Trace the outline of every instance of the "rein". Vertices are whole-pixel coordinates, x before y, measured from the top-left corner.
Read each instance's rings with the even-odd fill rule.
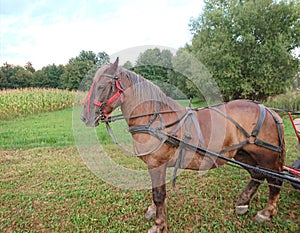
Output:
[[[185,148],[188,148],[200,154],[208,155],[229,162],[227,163],[237,165],[241,167],[251,169],[266,175],[272,177],[290,182],[290,183],[300,185],[300,180],[291,175],[283,173],[274,172],[274,171],[259,167],[250,165],[224,156],[219,153],[208,150],[202,146],[197,146],[188,142],[187,138],[182,139],[174,136],[173,132],[162,132],[161,130],[168,128],[177,124],[181,125],[182,121],[188,120],[188,117],[193,109],[188,110],[182,116],[172,123],[167,125],[156,128],[150,126],[149,124],[144,126],[135,126],[129,127],[129,132],[133,134],[136,133],[146,133],[151,135],[157,138],[160,142],[156,147],[149,151],[139,154],[130,152],[122,146],[120,144],[115,137],[109,124],[109,122],[129,118],[136,118],[142,115],[142,116],[157,115],[163,113],[169,113],[170,111],[137,115],[125,117],[116,116],[116,118],[111,117],[112,121],[109,121],[109,118],[105,121],[107,130],[110,136],[116,145],[124,152],[130,155],[130,156],[139,157],[147,155],[154,153],[159,150],[164,143],[166,143],[173,147],[180,148],[181,150],[180,154],[181,154],[176,162],[172,180],[173,182],[173,188],[175,185],[177,168],[181,168],[181,164],[184,160]],[[271,149],[276,150],[277,148],[268,148]],[[265,145],[260,145],[267,148]],[[260,125],[260,119],[258,125]]]
[[[114,142],[122,151],[131,156],[135,157],[139,157],[147,155],[155,152],[160,149],[162,145],[168,141],[168,134],[161,132],[161,130],[169,128],[175,125],[180,123],[188,114],[188,110],[180,117],[175,121],[171,123],[166,125],[162,125],[162,122],[160,121],[161,126],[156,128],[152,127],[150,127],[152,122],[153,121],[161,114],[172,113],[181,111],[183,110],[168,110],[170,111],[153,112],[153,113],[133,115],[134,116],[125,116],[119,115],[110,117],[103,120],[101,121],[106,124],[106,127],[107,131]],[[149,151],[148,152],[140,153],[133,153],[122,146],[118,141],[114,135],[110,125],[109,123],[112,122],[119,120],[126,119],[132,119],[141,117],[145,117],[146,116],[152,116],[147,125],[143,126],[131,126],[128,131],[132,134],[139,133],[146,133],[151,135],[159,139],[160,143],[155,147]]]
[[[246,168],[254,170],[279,179],[286,180],[292,183],[300,184],[300,181],[288,175],[271,171],[263,168],[253,166],[225,157],[221,153],[242,147],[247,144],[255,144],[281,153],[282,139],[282,134],[279,129],[278,132],[281,143],[278,147],[262,141],[256,138],[264,120],[266,112],[266,108],[260,104],[260,115],[257,123],[253,131],[249,134],[236,122],[228,115],[213,106],[207,108],[215,111],[222,115],[233,123],[246,136],[247,140],[241,144],[235,145],[217,153],[217,152],[210,151],[205,148],[205,143],[202,142],[203,137],[200,127],[197,128],[197,136],[201,142],[201,146],[197,146],[189,143],[189,133],[191,121],[194,121],[192,117],[192,111],[196,111],[199,110],[190,108],[183,113],[177,120],[166,125],[162,124],[161,114],[179,112],[172,110],[126,116],[119,115],[110,117],[111,112],[109,113],[106,108],[107,107],[119,99],[122,105],[124,101],[124,93],[125,89],[119,79],[118,74],[111,75],[107,74],[101,75],[114,80],[103,102],[96,98],[92,100],[96,83],[96,80],[94,79],[84,104],[87,106],[87,112],[88,118],[90,118],[91,106],[91,102],[99,108],[100,115],[95,118],[95,122],[101,121],[106,124],[106,128],[110,136],[116,145],[124,152],[132,156],[138,157],[148,155],[154,153],[160,149],[165,143],[169,145],[180,149],[180,155],[176,162],[173,177],[173,183],[175,186],[176,173],[177,169],[182,167],[184,163],[184,157],[186,148],[205,155],[206,154],[240,166]],[[117,120],[138,118],[147,116],[151,116],[151,117],[147,125],[133,126],[129,127],[130,134],[143,133],[149,134],[157,138],[160,142],[159,144],[149,151],[142,153],[133,153],[120,145],[113,133],[109,123]],[[175,134],[183,125],[185,122],[187,131],[184,135],[184,138],[178,138]],[[287,112],[291,118],[290,114],[295,115],[300,115],[300,112],[294,112],[280,109],[268,108],[277,111]],[[159,117],[160,123],[160,127],[150,127],[157,117]],[[267,109],[272,115],[278,128],[281,123],[273,115],[267,108]],[[170,132],[166,132],[162,130],[178,125]],[[251,143],[248,139],[252,136],[255,140]],[[116,88],[117,89],[116,93],[112,95]]]

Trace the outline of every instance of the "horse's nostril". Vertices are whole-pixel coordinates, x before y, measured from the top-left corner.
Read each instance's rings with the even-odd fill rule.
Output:
[[[82,114],[80,118],[84,123],[86,123],[86,119]]]

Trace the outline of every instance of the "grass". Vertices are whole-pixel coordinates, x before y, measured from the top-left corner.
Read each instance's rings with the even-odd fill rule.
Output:
[[[26,150],[6,151],[1,152],[1,195],[0,228],[1,232],[144,232],[151,227],[151,222],[144,220],[143,215],[147,207],[151,202],[151,195],[149,190],[135,191],[116,188],[100,180],[86,168],[74,147],[67,147],[63,148],[38,148]],[[246,184],[248,177],[244,172],[231,167],[225,167],[201,177],[195,172],[185,171],[179,176],[176,189],[172,190],[168,183],[168,220],[170,232],[298,232],[299,216],[297,205],[299,205],[298,194],[294,190],[283,189],[279,207],[279,214],[271,223],[259,224],[252,219],[256,212],[262,208],[266,201],[266,185],[262,185],[252,204],[252,208],[249,213],[244,216],[238,217],[234,214],[234,202],[239,192]],[[291,188],[286,183],[284,188]]]
[[[14,120],[0,121],[0,148],[7,149],[25,149],[39,147],[64,146],[69,146],[74,145],[74,140],[72,130],[72,109],[64,109],[66,110],[54,112],[34,115],[32,116],[15,118]]]
[[[0,232],[145,232],[152,226],[152,221],[146,221],[143,216],[147,206],[151,204],[151,190],[126,190],[115,187],[103,181],[93,174],[86,166],[76,148],[72,130],[72,109],[67,109],[62,111],[47,113],[0,122]],[[243,170],[228,166],[214,170],[205,175],[200,177],[197,172],[185,171],[180,174],[177,181],[177,188],[173,190],[169,182],[167,197],[168,225],[170,232],[295,232],[299,232],[300,217],[299,210],[299,194],[289,184],[285,183],[280,197],[279,208],[279,214],[271,222],[263,224],[256,223],[253,219],[257,211],[263,208],[267,200],[267,185],[263,184],[254,198],[249,213],[243,216],[236,216],[234,212],[234,205],[237,195],[245,186],[249,177]],[[125,166],[142,170],[147,168],[138,158],[131,158],[118,151],[110,140],[103,125],[96,131],[105,150],[113,160]],[[287,157],[286,164],[290,164],[299,156],[299,152],[294,147],[296,139],[288,118],[284,119],[286,128]]]

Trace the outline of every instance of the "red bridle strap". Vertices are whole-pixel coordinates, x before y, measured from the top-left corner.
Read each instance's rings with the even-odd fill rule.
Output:
[[[101,102],[95,99],[93,103],[97,106],[100,107],[104,104],[107,106],[111,104],[117,100],[119,97],[122,103],[124,102],[124,98],[123,93],[124,92],[123,88],[122,88],[120,83],[119,80],[114,81],[116,82],[116,86],[118,90],[118,92],[116,93],[105,102]],[[104,113],[105,117],[108,117],[108,113],[107,115],[104,107]]]

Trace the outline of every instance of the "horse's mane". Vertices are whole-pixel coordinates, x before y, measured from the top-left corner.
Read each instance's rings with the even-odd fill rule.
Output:
[[[141,76],[132,71],[126,69],[119,66],[118,71],[122,77],[126,77],[132,84],[133,92],[134,96],[139,100],[137,101],[145,102],[160,103],[160,105],[166,105],[172,108],[176,108],[177,105],[175,101],[166,95],[158,86]]]

